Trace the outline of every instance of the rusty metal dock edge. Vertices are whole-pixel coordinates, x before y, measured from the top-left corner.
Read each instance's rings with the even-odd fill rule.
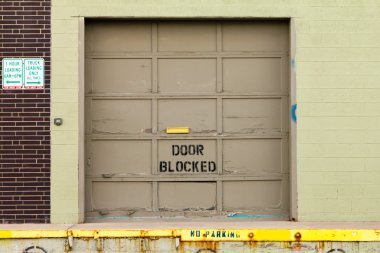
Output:
[[[95,229],[83,230],[70,229],[52,230],[0,230],[0,239],[26,239],[49,238],[95,238],[93,239],[103,238],[180,238],[181,241],[206,241],[256,241],[289,242],[296,241],[315,242],[320,241],[343,242],[376,242],[380,241],[380,229],[163,229],[125,230],[121,229],[113,230],[99,230]]]

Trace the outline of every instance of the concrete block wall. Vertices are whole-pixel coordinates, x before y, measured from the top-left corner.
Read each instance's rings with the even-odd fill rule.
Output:
[[[96,17],[139,18],[291,18],[294,30],[295,56],[292,70],[295,74],[298,122],[296,132],[296,166],[291,169],[297,176],[295,196],[299,220],[308,221],[369,221],[380,220],[380,119],[380,0],[263,0],[211,1],[194,0],[178,1],[173,0],[121,1],[91,0],[74,1],[70,0],[53,0],[52,18],[53,30],[53,82],[52,117],[64,117],[66,124],[59,128],[52,126],[52,222],[78,222],[84,214],[80,206],[83,184],[78,173],[80,133],[79,122],[80,83],[83,69],[79,63],[80,55],[80,24],[86,18]]]
[[[368,221],[380,220],[379,210],[380,206],[380,138],[380,49],[380,1],[309,1],[309,6],[304,11],[300,11],[296,40],[297,48],[297,94],[299,122],[297,128],[298,143],[297,143],[299,219],[304,220],[335,221],[335,220]]]
[[[0,1],[0,58],[25,58],[32,57],[45,59],[45,90],[0,90],[0,223],[50,223],[50,217],[50,46],[50,17],[51,5],[50,0],[31,1],[15,0]]]

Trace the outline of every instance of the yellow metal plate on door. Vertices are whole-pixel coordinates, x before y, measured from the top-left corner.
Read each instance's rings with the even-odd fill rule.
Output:
[[[166,133],[169,134],[188,134],[190,131],[189,127],[169,127],[167,128],[166,129]]]

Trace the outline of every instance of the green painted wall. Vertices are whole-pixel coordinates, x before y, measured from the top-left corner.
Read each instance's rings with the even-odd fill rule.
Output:
[[[53,0],[52,17],[52,117],[62,117],[65,123],[59,127],[52,125],[52,223],[75,223],[81,221],[83,209],[80,205],[83,184],[79,167],[79,142],[80,81],[83,76],[79,63],[80,33],[80,22],[85,17],[150,18],[178,17],[190,18],[291,18],[294,23],[296,63],[294,67],[298,108],[297,143],[296,163],[298,219],[302,221],[336,221],[341,220],[380,221],[380,4],[380,0],[199,0],[142,0]]]

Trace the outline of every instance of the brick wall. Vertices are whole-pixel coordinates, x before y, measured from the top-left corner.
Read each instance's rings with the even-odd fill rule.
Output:
[[[43,57],[45,61],[45,90],[10,91],[0,90],[0,223],[50,223],[50,107],[50,43],[51,31],[50,24],[51,4],[50,0],[0,0],[0,58],[37,57]]]

